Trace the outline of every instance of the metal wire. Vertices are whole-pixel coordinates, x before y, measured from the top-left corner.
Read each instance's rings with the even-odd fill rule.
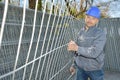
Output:
[[[42,30],[42,27],[44,19],[45,13],[47,2],[47,0],[45,0],[45,8],[43,12],[41,24],[38,37],[36,48],[34,58],[35,60],[37,53],[39,43]],[[35,61],[32,66],[32,68],[30,74],[29,80],[31,80],[32,74],[34,67]]]
[[[48,32],[48,28],[50,21],[51,15],[52,13],[54,0],[53,1],[53,2],[51,6],[50,13],[47,24],[47,27],[45,32],[45,36],[43,42],[42,50],[41,51],[41,55],[39,56],[43,55],[42,52],[43,54],[43,50],[44,48],[45,42]],[[46,58],[46,57],[45,55],[43,62],[40,74],[40,78],[41,78],[43,71],[44,66]],[[35,80],[37,80],[39,69],[41,61],[41,58],[38,63],[38,66],[35,78]],[[47,44],[47,46],[48,46],[48,45]]]
[[[2,20],[3,18],[0,30],[0,49],[1,49],[2,37],[3,37],[4,27],[6,19],[8,8],[8,0],[6,0],[5,3],[5,7],[3,16]]]
[[[36,9],[34,10],[26,9],[25,6],[22,8],[8,5],[6,1],[5,5],[4,5],[0,3],[0,12],[4,11],[3,14],[5,15],[0,15],[1,19],[1,30],[0,35],[2,35],[0,39],[1,43],[0,56],[0,79],[3,80],[55,80],[72,80],[73,76],[69,73],[69,68],[72,62],[71,60],[72,60],[73,55],[69,53],[66,49],[68,43],[71,39],[75,41],[76,41],[77,36],[76,36],[80,28],[84,26],[84,21],[82,20],[77,20],[73,17],[65,15],[65,16],[61,15],[63,7],[59,7],[59,15],[58,13],[52,14],[53,9],[53,5],[55,5],[55,0],[53,1],[51,5],[50,14],[47,14],[45,10],[46,10],[47,7],[45,7],[43,12],[41,12],[37,11],[38,0],[36,2]],[[105,64],[104,68],[105,70],[114,71],[120,71],[119,65],[120,67],[119,61],[120,53],[119,55],[120,50],[119,48],[120,44],[119,40],[120,38],[120,34],[119,23],[120,19],[102,19],[98,25],[101,28],[106,31],[107,35],[107,41],[105,49],[106,58],[105,59]],[[47,5],[47,0],[46,0],[44,5]],[[64,6],[63,2],[59,5]],[[2,6],[2,5],[6,7],[2,7]]]
[[[14,73],[15,72],[19,71],[20,70],[26,66],[27,66],[38,60],[43,57],[44,57],[49,54],[50,54],[55,51],[67,45],[67,44],[60,46],[50,51],[39,57],[34,59],[35,60],[33,60],[22,66],[16,69],[15,70],[1,76],[0,75],[0,79],[1,79]]]
[[[26,0],[24,2],[23,15],[22,25],[21,28],[19,41],[18,46],[16,58],[14,68],[13,72],[14,70],[15,71],[17,65],[18,60],[20,51],[22,38],[24,28],[25,18],[26,13],[25,15],[26,11]],[[14,71],[13,76],[12,80],[14,80],[15,74],[15,73]]]
[[[36,0],[35,12],[34,17],[33,29],[31,37],[31,40],[29,48],[27,55],[26,62],[25,64],[27,64],[30,54],[30,53],[32,46],[34,36],[35,30],[36,17],[37,13],[38,0]],[[23,75],[23,80],[25,79],[26,67],[25,67]]]
[[[37,40],[33,40],[34,35],[36,34],[35,32],[35,21],[37,24],[36,15],[37,11],[35,8],[34,19],[33,28],[31,24],[32,20],[32,18],[29,22],[24,18],[28,19],[30,18],[27,14],[26,16],[25,13],[27,11],[23,11],[23,20],[18,18],[18,22],[16,20],[12,20],[12,18],[8,20],[7,20],[6,24],[7,26],[12,25],[17,27],[21,26],[21,25],[20,21],[22,20],[22,27],[18,29],[20,30],[21,28],[21,31],[16,35],[16,32],[14,35],[14,29],[13,31],[12,37],[10,39],[9,36],[7,36],[8,40],[6,41],[4,41],[4,46],[16,45],[18,48],[13,49],[13,50],[17,49],[18,50],[13,52],[16,53],[17,51],[17,57],[15,57],[16,59],[14,67],[14,70],[12,70],[8,72],[7,73],[0,76],[0,79],[4,78],[5,79],[10,76],[10,79],[17,79],[15,78],[24,79],[22,80],[27,79],[41,79],[43,78],[42,75],[49,76],[44,73],[43,74],[44,68],[45,64],[46,65],[45,61],[49,62],[48,60],[50,59],[50,64],[52,60],[56,60],[53,63],[53,64],[55,63],[56,65],[56,67],[52,65],[52,67],[54,68],[50,68],[48,64],[47,66],[50,70],[51,69],[50,76],[51,77],[44,77],[44,79],[50,79],[48,78],[53,77],[57,75],[58,75],[60,69],[70,60],[66,58],[64,63],[60,60],[57,60],[57,58],[62,59],[63,59],[62,56],[66,54],[66,56],[68,52],[64,51],[68,41],[67,39],[70,37],[70,35],[68,31],[66,31],[70,29],[68,28],[65,27],[66,22],[68,25],[70,20],[70,17],[61,17],[61,15],[62,7],[61,7],[59,12],[59,16],[58,17],[56,12],[53,21],[52,27],[50,30],[51,34],[50,32],[49,38],[46,38],[48,35],[47,36],[47,31],[49,31],[48,27],[50,23],[52,10],[52,7],[51,8],[48,20],[45,20],[49,22],[47,22],[47,26],[45,31],[45,35],[43,39],[43,42],[42,47],[40,52],[40,56],[37,56],[38,49],[39,45],[40,40],[41,42],[41,37],[43,30],[43,24],[45,13],[45,9],[44,9],[42,17],[42,19],[39,31]],[[32,51],[32,46],[33,42],[36,43],[37,43],[36,48],[33,49],[35,49],[34,59],[28,62],[29,59],[31,55],[30,52],[34,53],[34,51]],[[27,26],[33,29],[29,30],[31,33],[32,34],[28,34],[29,33],[25,32],[26,26]],[[36,67],[35,63],[36,65],[37,60],[38,61],[37,73],[34,72],[34,70]],[[24,55],[20,55],[20,50],[23,52],[22,50],[25,50],[25,53],[28,53]],[[19,43],[16,42],[18,42],[17,39],[18,40],[16,36],[18,35],[19,35],[20,32],[20,36]],[[45,52],[43,55],[43,50],[45,46],[46,45],[47,47]],[[9,16],[13,16],[13,14],[17,15],[15,14],[17,13],[9,13]],[[45,72],[48,73],[49,69],[48,71],[47,67]],[[47,45],[45,43],[47,39],[49,39],[47,43]],[[25,34],[27,33],[27,37],[26,35],[27,38],[25,38]],[[37,29],[38,27],[40,25],[36,25]],[[17,41],[12,39],[15,39],[15,37],[16,37]],[[58,62],[56,61],[60,62],[60,64],[56,64]],[[14,15],[14,19],[17,19],[15,16]],[[64,36],[67,38],[66,40],[63,36]],[[59,77],[56,77],[56,79],[59,79]],[[6,27],[7,30],[10,28]],[[17,64],[19,67],[16,68]],[[57,54],[55,53],[60,53],[62,54]],[[54,73],[54,69],[56,69],[56,70]],[[34,77],[35,73],[37,75]],[[19,17],[22,17],[20,14]],[[54,1],[53,1],[52,5],[53,5]],[[24,6],[24,10],[26,10],[25,8]],[[24,21],[25,23],[24,25],[23,23]],[[7,31],[7,35],[9,34]],[[69,37],[67,36],[68,34],[69,36]],[[34,47],[36,46],[34,45],[33,45]],[[52,55],[53,59],[51,57]],[[43,63],[42,64],[42,65],[39,64]],[[31,68],[29,67],[30,65],[31,67]],[[66,68],[65,66],[64,70]],[[28,72],[28,69],[30,71]],[[37,5],[37,0],[36,3]],[[55,31],[54,33],[52,32]],[[23,36],[23,41],[22,39]],[[20,57],[22,56],[23,58]],[[48,57],[49,59],[46,58]],[[11,28],[13,29],[15,28]],[[52,38],[52,42],[51,40]],[[51,45],[50,43],[51,41]],[[7,53],[6,51],[5,53]],[[58,72],[57,74],[56,73],[57,72]],[[13,78],[12,76],[13,74]],[[63,2],[62,3],[63,5]],[[63,40],[65,41],[62,41]],[[25,48],[27,49],[24,49]],[[42,59],[43,58],[45,59]],[[20,60],[22,61],[19,61]],[[59,66],[60,65],[62,66]],[[57,67],[59,68],[56,68]],[[38,76],[39,75],[41,76]],[[18,76],[20,77],[17,77]]]

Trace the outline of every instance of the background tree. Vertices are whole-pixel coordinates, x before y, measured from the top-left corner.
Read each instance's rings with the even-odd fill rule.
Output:
[[[36,0],[29,0],[29,8],[34,9],[35,9]]]
[[[70,13],[67,15],[71,15],[75,17],[76,18],[84,18],[86,10],[91,6],[92,6],[93,3],[95,3],[94,0],[80,0],[78,4],[76,1],[77,0],[71,0],[73,1],[67,0],[65,0],[65,1],[67,7],[67,11]],[[101,14],[102,18],[106,18],[110,16],[108,16],[109,6],[112,1],[108,1],[110,2],[102,2],[95,4],[96,6],[100,8],[101,12]],[[79,6],[79,7],[78,8],[78,6]]]
[[[91,6],[92,6],[92,5],[94,2],[94,0],[79,0],[79,4],[78,2],[75,1],[77,0],[63,0],[65,1],[65,5],[66,7],[62,14],[65,15],[65,14],[74,16],[76,18],[84,18],[85,17],[85,13],[87,9]],[[108,17],[107,13],[109,9],[109,6],[110,2],[103,2],[96,5],[97,6],[101,9],[102,13],[101,13],[104,18]],[[61,3],[59,5],[58,1],[56,4],[54,4],[52,8],[53,8],[52,11],[53,14],[56,13],[58,14],[60,9],[61,6],[62,8]],[[36,0],[29,0],[29,8],[34,9],[35,9]],[[38,5],[38,10],[41,10],[45,8],[44,3],[42,3],[42,0],[39,0]],[[48,0],[46,7],[46,12],[49,13],[50,11],[50,7],[52,2],[53,4],[53,0],[49,1]],[[103,7],[105,8],[102,8]]]
[[[10,2],[12,1],[8,0],[9,3],[12,3]],[[1,1],[3,0],[0,0]]]
[[[110,3],[113,1],[108,1],[110,2],[102,2],[96,5],[97,6],[101,9],[101,17],[104,18],[108,18],[109,17],[108,14]]]
[[[36,1],[37,0],[29,0],[29,8],[34,9],[35,9]],[[42,0],[39,0],[38,3],[38,10],[42,10]]]
[[[42,0],[39,0],[38,3],[38,10],[42,11]]]
[[[10,3],[10,0],[7,1]],[[3,0],[0,0],[1,1]]]
[[[85,11],[86,13],[87,8],[93,4],[93,0],[80,0],[79,3],[80,1],[79,6],[79,11],[77,8],[78,4],[77,6],[76,0],[68,1],[70,0],[65,0],[66,5],[69,13],[69,15],[71,15],[77,18],[83,18],[84,16]]]
[[[45,10],[48,14],[49,10],[48,7],[49,9],[48,5],[49,7],[49,2],[47,2],[46,5],[46,10]]]

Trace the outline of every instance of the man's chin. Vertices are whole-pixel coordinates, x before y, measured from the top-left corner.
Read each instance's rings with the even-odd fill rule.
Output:
[[[87,27],[91,27],[91,25],[87,25]]]
[[[91,27],[95,25],[87,25],[87,27]]]

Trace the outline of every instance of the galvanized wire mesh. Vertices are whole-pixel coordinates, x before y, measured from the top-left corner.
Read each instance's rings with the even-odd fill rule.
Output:
[[[101,19],[100,23],[99,24],[100,27],[104,30],[105,30],[105,31],[107,34],[107,40],[106,45],[104,50],[105,52],[105,64],[104,68],[109,71],[116,71],[120,72],[120,66],[119,68],[120,64],[120,57],[119,59],[120,55],[120,48],[119,50],[120,44],[120,28],[119,24],[120,20],[119,18],[114,18],[112,19]]]
[[[69,40],[72,38],[70,32],[69,34],[70,28],[69,26],[72,19],[73,18],[67,17],[63,17],[59,15],[51,15],[50,20],[49,18],[50,14],[48,14],[41,12],[38,11],[37,14],[35,25],[35,30],[32,44],[30,52],[28,57],[28,53],[29,48],[31,39],[31,36],[33,32],[34,12],[34,10],[26,9],[26,13],[24,26],[22,36],[21,45],[19,53],[19,55],[17,54],[19,42],[21,31],[23,12],[23,8],[18,7],[9,5],[8,8],[3,34],[1,47],[0,52],[0,80],[29,80],[55,80],[65,80],[70,77],[69,68],[70,67],[72,60],[72,55],[65,49],[67,49],[66,46]],[[4,4],[0,4],[0,13],[4,14]],[[38,39],[38,36],[40,34],[41,36],[39,36],[38,48],[37,51],[36,48],[37,43]],[[1,25],[3,15],[0,15],[0,23]],[[16,57],[18,55],[17,63],[15,69],[15,65]],[[44,15],[44,20],[43,17],[43,13]],[[43,23],[41,23],[42,21],[43,18]],[[41,34],[40,33],[40,29],[41,30]],[[36,53],[35,54],[35,49],[36,51]],[[28,60],[27,61],[27,56],[28,58]],[[44,48],[41,47],[45,46],[44,47]],[[49,25],[48,23],[49,20]],[[26,67],[26,71],[25,69]]]
[[[72,62],[72,60],[71,62],[73,56],[67,51],[67,46],[66,46],[69,40],[76,40],[76,36],[80,28],[84,26],[84,20],[77,20],[71,17],[65,16],[64,17],[56,14],[55,15],[44,13],[46,12],[41,12],[37,11],[36,14],[36,20],[35,17],[35,10],[27,9],[26,9],[24,26],[22,34],[22,39],[21,39],[19,55],[17,53],[18,51],[19,42],[20,38],[21,30],[23,19],[23,8],[18,7],[9,5],[8,8],[6,19],[4,26],[4,30],[2,40],[0,51],[0,80],[72,80],[72,77],[69,72],[69,68]],[[98,27],[99,27],[106,31],[107,35],[107,42],[104,50],[106,55],[105,60],[105,64],[104,68],[105,70],[114,71],[120,71],[120,63],[119,61],[120,53],[119,49],[120,45],[119,38],[120,40],[120,30],[119,23],[120,19],[101,19],[98,25]],[[0,3],[0,24],[2,24],[2,22],[4,11],[4,4]],[[17,54],[18,55],[17,61],[16,58]],[[17,62],[15,67],[15,64],[16,60]],[[33,41],[32,38],[32,34],[33,36]],[[1,30],[2,26],[0,26]],[[43,17],[44,14],[44,19]],[[32,31],[35,30],[34,32]],[[31,49],[30,47],[31,44]],[[37,48],[35,47],[38,46]]]

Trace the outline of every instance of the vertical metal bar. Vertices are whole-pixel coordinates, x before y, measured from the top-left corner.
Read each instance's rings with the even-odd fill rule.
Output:
[[[63,67],[53,76],[48,80],[51,80],[63,70],[71,61],[71,60]]]
[[[38,37],[37,43],[35,51],[34,60],[36,58],[38,47],[41,35],[43,23],[45,15],[46,6],[47,2],[47,0],[45,2],[45,7],[43,12],[41,24]],[[35,62],[33,62],[32,67],[30,74],[29,80],[31,80],[32,75],[34,67]]]
[[[26,11],[26,0],[24,2],[23,15],[22,25],[20,33],[19,42],[17,52],[15,63],[13,72],[14,71],[15,71],[16,68],[19,55],[20,51],[22,38],[24,28],[25,18],[26,13],[25,15]],[[15,72],[13,74],[12,80],[14,80],[15,74]]]
[[[41,54],[40,54],[40,57],[42,54],[43,53],[43,49],[44,49],[45,41],[47,36],[48,28],[49,27],[50,19],[51,18],[52,10],[53,10],[53,3],[54,3],[54,0],[53,1],[51,5],[50,14],[49,14],[48,22],[47,22],[47,27],[45,32],[45,36],[43,41],[42,49],[41,49]],[[39,67],[40,67],[41,58],[39,59],[39,62],[38,62],[37,72],[36,72],[35,80],[37,80],[37,77],[38,77]],[[40,80],[43,72],[43,69],[45,64],[46,57],[47,55],[45,57],[43,61],[43,64],[41,69],[41,72],[40,72]],[[46,49],[46,53],[47,53],[47,49]],[[49,40],[51,37],[49,37]],[[47,44],[47,47],[48,47],[48,44]],[[52,29],[53,30],[53,29]],[[51,36],[51,35],[50,36]],[[49,43],[49,42],[48,42]]]
[[[0,48],[1,50],[2,39],[4,30],[6,18],[8,9],[8,0],[6,0],[5,3],[4,7],[5,5],[3,16],[1,27],[0,32]]]
[[[57,14],[58,13],[55,13],[52,25],[52,29],[50,33],[50,37],[48,42],[50,42],[50,40],[52,36],[52,32],[54,27]],[[45,73],[49,72],[47,71],[48,69],[48,63],[45,71]],[[46,51],[47,54],[49,47],[49,46],[48,44]],[[50,59],[50,55],[51,55],[53,54],[49,54],[48,59],[49,60]],[[46,75],[48,74],[45,74],[45,76],[43,80],[45,80],[46,77],[47,79]],[[59,18],[58,17],[58,19],[59,19]],[[55,30],[56,30],[56,29],[55,28]],[[54,41],[54,40],[53,39],[53,41]],[[51,47],[52,47],[52,46],[51,45]],[[49,64],[49,61],[48,62]]]
[[[50,58],[53,59],[53,64],[56,63],[59,58],[59,56],[60,58],[62,54],[61,50],[57,50],[56,52],[55,50],[55,53],[54,57],[56,58]],[[52,67],[52,71],[54,71],[54,70],[57,66],[58,69],[62,67],[58,66],[59,65],[61,65],[64,63],[62,62],[61,64],[59,63],[58,65]],[[61,35],[57,41],[56,40],[56,44],[58,42],[60,42],[60,40],[61,40],[63,36]],[[65,31],[64,28],[62,28],[64,32],[61,33],[63,34],[65,34],[69,31]],[[69,18],[68,19],[67,18],[65,22],[64,20],[64,25],[66,21],[67,23],[69,19]],[[59,44],[62,44],[62,40],[61,43],[59,43],[56,45],[55,46],[55,47],[59,45]],[[65,42],[65,44],[66,44],[66,43]],[[57,54],[58,53],[60,54]]]
[[[63,67],[64,63],[65,65],[67,61],[66,60],[68,59],[65,59],[64,52],[66,54],[64,50],[66,50],[63,48],[67,46],[65,46],[61,48],[59,50],[55,51],[56,54],[54,55],[55,57],[56,58],[52,61],[57,61],[54,63],[57,63],[56,66],[55,65],[52,69],[53,72],[55,67],[56,68],[57,66],[57,71],[62,68],[60,67]],[[59,46],[64,44],[68,44],[67,43],[65,43],[69,41],[67,40],[64,41],[63,38],[65,38],[69,37],[69,34],[66,33],[70,32],[65,28],[62,29],[64,29],[62,33],[64,34],[60,36],[58,42],[60,42],[56,45]],[[60,75],[58,77],[57,75],[55,79],[60,80],[58,79],[64,76]],[[65,23],[68,23],[68,20],[70,19],[66,20],[64,24],[65,25]],[[63,72],[59,73],[59,74],[63,74],[61,73]],[[64,62],[63,60],[64,58]],[[64,35],[64,36],[63,37],[63,35]],[[67,35],[67,36],[66,37],[66,35]],[[58,53],[59,53],[59,54],[58,55]],[[62,60],[62,58],[63,58],[63,59]],[[60,66],[60,65],[61,65],[62,66]],[[64,26],[63,26],[63,27],[64,27]]]
[[[31,50],[33,41],[35,30],[36,19],[37,11],[38,4],[38,0],[36,0],[36,3],[34,16],[34,21],[32,31],[31,39],[29,49],[27,55],[26,61],[25,64],[27,64]],[[23,76],[23,80],[25,79],[26,67],[25,65]]]
[[[52,55],[51,60],[49,60],[51,65],[51,61],[53,60],[53,63],[52,64],[54,64],[55,63],[55,61],[58,61],[56,59],[58,59],[58,56],[59,54],[57,54],[56,50],[54,53],[55,53],[55,55]],[[55,45],[54,47],[57,47],[58,44],[60,43],[57,44],[57,42],[60,42],[59,40],[61,40],[61,38],[60,38],[56,40]],[[51,72],[50,74],[52,75],[53,73],[52,71],[54,71],[55,66],[54,65],[52,65],[53,67],[52,67],[52,70],[50,71]],[[63,34],[65,34],[63,33],[64,30],[61,30]],[[64,24],[65,24],[66,19],[65,19]],[[64,28],[61,28],[64,29]],[[60,36],[61,37],[62,35]],[[49,67],[48,70],[49,70]],[[54,59],[54,58],[56,58]],[[58,51],[58,50],[57,50]],[[55,52],[56,52],[56,53]],[[54,56],[54,57],[53,57]]]
[[[56,39],[54,47],[55,49],[59,43],[58,42],[61,42],[59,41],[61,35],[65,33],[63,33],[64,29],[63,29],[63,26],[62,27],[60,26],[59,31],[60,31],[60,28],[62,28],[61,32],[62,31],[62,34],[60,34],[60,32],[58,34],[57,38]],[[53,63],[52,64],[54,64],[57,61],[56,58],[59,59],[58,57],[59,54],[56,53],[56,51],[54,51],[55,54],[56,55],[52,54],[52,56],[53,58],[50,59],[53,60]],[[52,69],[51,73],[50,73],[52,76],[53,72],[55,70],[55,66],[54,65],[52,65],[53,67],[50,68]],[[62,22],[63,19],[63,16],[61,22]],[[59,49],[57,51],[59,51]],[[64,22],[66,21],[66,20]],[[60,36],[59,36],[60,35]],[[59,37],[58,36],[59,36]],[[55,61],[56,60],[56,61]],[[57,65],[56,66],[57,66]]]
[[[52,44],[51,42],[50,52],[52,50],[55,38],[55,34],[57,30],[57,27],[60,17],[59,15],[57,23],[54,34]],[[51,55],[53,55],[52,53]],[[60,28],[59,27],[59,29],[60,29]],[[59,30],[58,31],[59,33]],[[57,40],[57,39],[56,38],[56,40]],[[48,75],[47,76],[48,78]]]
[[[59,22],[61,11],[62,10],[60,10],[58,19],[55,31],[56,34],[58,24]],[[52,43],[50,49],[51,50],[52,50],[55,38],[55,34],[54,34]],[[60,29],[60,27],[58,30],[59,33]],[[47,77],[45,78],[48,78],[48,74]],[[57,37],[56,40],[57,42]],[[52,53],[51,55],[53,55]],[[56,43],[56,42],[55,41],[55,43]],[[55,49],[55,46],[54,47]],[[50,57],[49,56],[49,58],[50,58]]]
[[[47,68],[47,72],[51,72],[52,71],[48,71],[50,70],[49,67],[50,69],[50,65],[48,65]],[[50,56],[50,54],[48,58],[49,62],[47,63],[51,64]],[[46,77],[48,80],[48,74],[47,77],[45,75],[45,79]],[[53,54],[51,58],[52,60],[53,58]],[[52,45],[51,48],[52,50]],[[54,42],[54,39],[53,40]],[[52,43],[53,43],[53,42],[52,41]],[[55,46],[54,45],[54,47],[55,47]],[[45,73],[46,73],[46,72],[45,71]],[[50,74],[51,74],[52,73],[50,73]]]

